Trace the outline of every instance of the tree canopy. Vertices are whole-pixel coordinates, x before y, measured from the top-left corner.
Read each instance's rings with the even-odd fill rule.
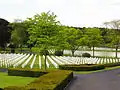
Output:
[[[93,47],[93,58],[94,56],[94,47],[99,46],[103,41],[101,34],[101,33],[100,29],[96,28],[87,28],[85,32],[85,35],[83,39],[84,41],[85,39],[84,44],[88,46]]]
[[[27,22],[30,23],[30,27],[28,28],[28,32],[30,36],[29,37],[29,43],[33,43],[36,42],[35,45],[37,47],[39,47],[40,53],[43,55],[45,55],[45,66],[46,64],[46,56],[48,52],[48,50],[52,49],[55,45],[56,38],[58,34],[58,25],[60,24],[59,21],[56,20],[56,16],[57,17],[54,13],[46,12],[48,13],[42,12],[44,13],[34,15],[32,18],[28,18]],[[45,68],[46,70],[46,65]]]
[[[8,43],[9,43],[11,36],[11,30],[10,32],[11,28],[9,25],[9,22],[6,20],[0,18],[0,46],[1,48],[5,48],[7,44]]]
[[[22,21],[18,20],[20,21],[16,20],[14,21],[16,22],[11,23],[12,29],[13,27],[11,38],[11,43],[12,43],[17,47],[23,47],[21,46],[27,44],[28,36],[27,27],[25,22],[21,20]]]

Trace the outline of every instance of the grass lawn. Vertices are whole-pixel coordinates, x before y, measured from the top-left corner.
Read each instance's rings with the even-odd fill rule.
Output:
[[[13,76],[8,76],[7,73],[0,72],[0,88],[3,88],[9,86],[22,86],[27,84],[35,80],[36,78],[27,77]]]

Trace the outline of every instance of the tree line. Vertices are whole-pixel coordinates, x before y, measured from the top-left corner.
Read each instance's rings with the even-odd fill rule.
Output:
[[[117,52],[120,45],[120,20],[115,20],[108,22],[104,22],[105,28],[97,28],[99,27],[88,28],[82,27],[84,28],[76,27],[72,27],[63,25],[57,20],[57,16],[52,12],[42,12],[44,13],[34,15],[34,16],[23,21],[18,19],[11,23],[3,19],[0,19],[0,46],[3,50],[4,49],[9,46],[9,47],[13,48],[17,48],[17,47],[21,48],[21,52],[23,47],[27,47],[31,49],[33,47],[38,47],[39,49],[40,54],[45,55],[45,57],[46,59],[47,51],[53,49],[57,51],[71,50],[73,56],[74,56],[74,52],[79,49],[80,46],[86,46],[90,47],[93,51],[93,58],[94,56],[94,48],[100,46],[105,47],[109,47],[116,48],[116,58],[117,56]]]

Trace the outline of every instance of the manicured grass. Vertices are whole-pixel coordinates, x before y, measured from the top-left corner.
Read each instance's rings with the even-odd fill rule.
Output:
[[[35,80],[36,78],[27,77],[13,76],[8,76],[7,73],[0,72],[0,88],[3,88],[9,86],[22,86],[27,84]]]

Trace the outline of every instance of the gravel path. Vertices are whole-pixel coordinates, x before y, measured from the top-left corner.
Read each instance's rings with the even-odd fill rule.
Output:
[[[104,71],[102,72],[98,72],[90,74],[82,75],[78,74],[74,74],[74,78],[75,77],[72,81],[66,88],[65,90],[120,90],[120,69],[116,69],[114,70]]]

